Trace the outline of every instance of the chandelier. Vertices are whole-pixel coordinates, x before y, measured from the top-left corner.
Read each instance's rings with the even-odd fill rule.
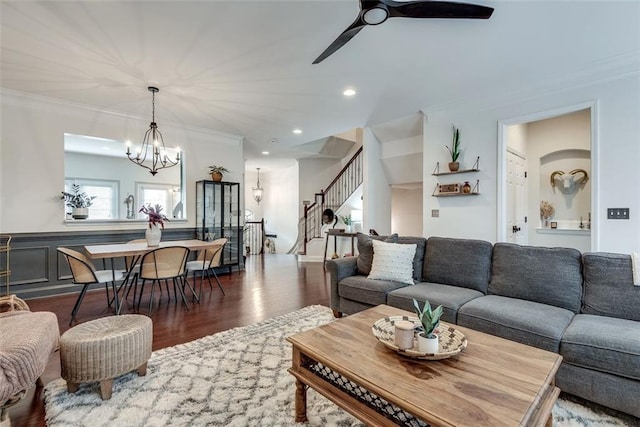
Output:
[[[263,187],[260,186],[259,174],[260,168],[256,168],[258,172],[257,181],[257,186],[252,188],[253,192],[253,197],[255,201],[259,204],[263,197],[263,193],[264,191]]]
[[[167,153],[162,135],[158,129],[155,119],[155,94],[160,91],[158,88],[149,86],[148,89],[152,94],[152,120],[148,129],[145,133],[143,141],[133,157],[130,149],[131,143],[127,140],[127,157],[133,162],[140,166],[149,170],[151,174],[155,176],[160,169],[171,167],[177,165],[180,161],[180,152],[178,148],[175,161],[170,159]]]

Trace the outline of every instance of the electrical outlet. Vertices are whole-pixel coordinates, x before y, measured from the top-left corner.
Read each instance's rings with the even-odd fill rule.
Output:
[[[431,216],[435,218],[439,217],[439,209],[433,209],[431,213]]]
[[[624,219],[628,220],[630,215],[629,208],[608,208],[607,211],[607,219]]]

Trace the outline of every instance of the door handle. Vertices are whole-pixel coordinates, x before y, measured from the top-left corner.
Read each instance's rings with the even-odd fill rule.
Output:
[[[521,228],[515,225],[512,227],[512,231],[513,233],[517,233],[517,232],[521,231]]]

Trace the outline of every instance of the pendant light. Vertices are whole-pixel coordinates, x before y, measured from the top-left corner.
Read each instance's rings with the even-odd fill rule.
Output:
[[[167,153],[162,135],[158,129],[155,119],[155,94],[159,92],[159,88],[150,86],[148,89],[152,94],[152,120],[148,129],[145,133],[142,143],[134,155],[131,152],[131,143],[127,140],[127,156],[131,161],[140,166],[149,170],[151,174],[155,176],[160,169],[171,167],[180,163],[180,152],[178,148],[175,160],[170,159]]]
[[[260,176],[259,174],[260,168],[256,168],[258,176],[257,177],[257,186],[252,188],[253,192],[253,197],[257,204],[260,204],[261,200],[262,200],[264,191],[263,187],[260,186]]]

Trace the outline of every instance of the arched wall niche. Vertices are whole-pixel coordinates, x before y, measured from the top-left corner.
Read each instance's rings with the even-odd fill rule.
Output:
[[[539,158],[540,166],[539,172],[540,199],[548,201],[554,206],[555,212],[551,220],[556,223],[558,230],[567,229],[571,230],[586,229],[590,228],[591,194],[591,151],[584,149],[562,149],[547,153]],[[584,170],[589,179],[582,183],[584,174],[579,172],[569,175],[571,171]],[[572,177],[573,183],[569,180],[570,188],[565,187],[563,177]],[[551,177],[555,172],[555,178],[552,185]],[[541,227],[545,226],[541,223]]]

